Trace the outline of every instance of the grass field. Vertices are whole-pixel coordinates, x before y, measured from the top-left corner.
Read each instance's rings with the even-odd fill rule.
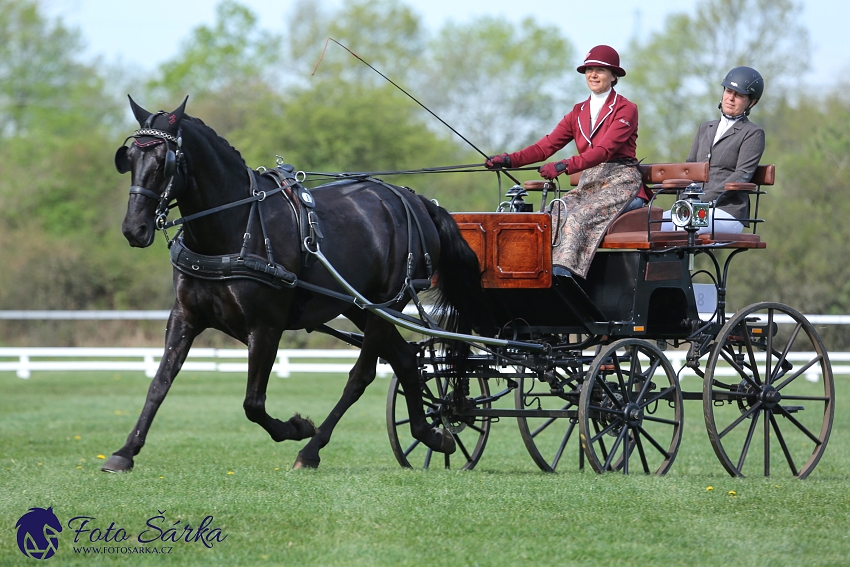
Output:
[[[481,461],[475,471],[401,470],[390,451],[384,419],[388,379],[378,379],[341,422],[318,471],[289,470],[302,443],[276,443],[244,417],[241,406],[245,380],[236,375],[182,373],[160,412],[132,474],[110,475],[98,471],[103,459],[122,445],[141,407],[149,381],[141,374],[36,373],[29,381],[4,372],[0,382],[0,566],[36,564],[17,550],[15,522],[31,507],[52,507],[65,528],[51,565],[351,565],[506,566],[510,565],[735,566],[850,565],[850,377],[836,376],[837,404],[833,433],[826,455],[807,481],[785,477],[733,479],[721,468],[706,437],[700,402],[685,402],[685,433],[673,470],[663,478],[579,472],[577,465],[558,474],[541,473],[526,452],[513,419],[495,423]],[[297,411],[321,420],[342,390],[343,376],[272,378],[267,402],[270,414],[285,418]],[[206,526],[227,537],[208,548],[201,542],[156,542],[142,546],[136,538],[160,534],[175,524],[180,534],[186,524],[196,529],[208,515],[214,517]],[[92,516],[88,528],[123,530],[129,539],[120,543],[90,543],[84,532],[74,544],[75,533],[66,524],[73,516]],[[157,546],[171,554],[128,554],[119,549]],[[105,555],[74,553],[80,547],[114,547],[119,551]]]

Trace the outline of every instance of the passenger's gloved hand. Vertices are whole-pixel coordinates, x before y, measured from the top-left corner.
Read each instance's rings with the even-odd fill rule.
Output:
[[[539,172],[541,176],[546,179],[553,180],[559,175],[567,172],[567,160],[562,160],[560,161],[547,163],[540,167]]]
[[[492,156],[485,161],[484,166],[488,169],[492,169],[511,168],[511,161],[510,157],[507,153],[503,153],[499,155]]]

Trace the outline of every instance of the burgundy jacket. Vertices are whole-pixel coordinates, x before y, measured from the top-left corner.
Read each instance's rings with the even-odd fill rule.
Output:
[[[552,132],[533,144],[519,151],[510,154],[511,166],[518,167],[545,160],[564,147],[571,141],[575,141],[578,154],[567,160],[567,173],[575,173],[608,161],[627,158],[636,159],[636,141],[638,134],[638,110],[636,105],[617,93],[613,89],[600,110],[595,129],[590,129],[590,98],[583,102],[576,104],[570,113],[561,120]],[[644,187],[637,195],[648,198]]]

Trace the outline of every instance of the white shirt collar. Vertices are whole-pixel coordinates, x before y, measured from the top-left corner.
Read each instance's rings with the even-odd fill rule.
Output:
[[[589,102],[590,106],[591,130],[595,127],[599,112],[610,94],[612,89],[610,89],[603,93],[597,94],[592,91]]]

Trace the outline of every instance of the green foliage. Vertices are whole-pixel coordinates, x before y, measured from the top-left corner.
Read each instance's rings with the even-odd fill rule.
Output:
[[[681,161],[686,156],[697,125],[715,115],[722,90],[720,83],[728,71],[735,66],[746,65],[756,68],[765,79],[766,89],[762,100],[753,115],[758,116],[784,99],[788,85],[807,61],[809,54],[807,29],[798,22],[800,7],[789,0],[702,0],[697,6],[696,15],[676,14],[668,16],[663,29],[643,41],[639,38],[632,41],[627,52],[628,76],[621,90],[639,106],[641,120],[638,155],[650,162]]]
[[[514,150],[548,132],[560,116],[587,92],[574,68],[578,56],[570,41],[554,27],[531,20],[511,22],[485,16],[430,32],[414,9],[402,0],[349,0],[334,8],[306,0],[297,1],[281,26],[273,27],[235,0],[220,2],[214,23],[191,31],[178,55],[148,77],[120,76],[79,60],[83,42],[78,33],[42,16],[37,0],[0,0],[0,244],[4,269],[0,271],[0,309],[168,308],[172,300],[170,269],[161,240],[150,250],[129,249],[118,228],[126,205],[128,179],[113,172],[112,151],[134,125],[125,123],[126,100],[111,93],[116,84],[131,83],[134,97],[147,108],[175,108],[188,93],[190,114],[200,117],[242,152],[250,166],[272,166],[277,155],[307,171],[385,171],[481,162],[484,157],[344,49],[326,39],[336,39],[399,84],[486,153]],[[808,33],[798,21],[800,7],[789,0],[701,0],[693,14],[672,14],[659,33],[636,38],[622,55],[628,74],[617,87],[641,109],[638,156],[648,162],[679,161],[686,155],[697,124],[715,116],[720,80],[731,66],[751,64],[764,74],[768,88],[751,118],[766,129],[767,147],[763,162],[777,164],[777,183],[762,200],[760,215],[769,221],[758,228],[769,248],[742,255],[733,266],[729,297],[733,309],[761,299],[779,300],[808,313],[847,313],[850,308],[850,275],[843,263],[847,211],[850,102],[840,86],[819,95],[794,91],[794,80],[808,58]],[[510,183],[498,188],[495,173],[383,176],[435,199],[451,210],[493,211]],[[850,345],[850,332],[828,330],[837,345]],[[532,171],[519,174],[520,180],[538,177]]]
[[[796,152],[780,153],[777,160],[777,184],[763,200],[762,216],[768,220],[759,231],[768,243],[768,249],[748,259],[751,266],[744,284],[733,288],[745,297],[754,299],[757,291],[772,290],[777,299],[808,313],[844,314],[850,312],[850,270],[846,263],[837,260],[846,254],[847,220],[850,216],[850,202],[845,198],[850,190],[850,105],[839,97],[831,97],[822,106],[802,107],[793,113],[806,118],[802,126],[809,132],[797,142]],[[794,122],[790,119],[786,121],[793,131]]]
[[[552,129],[559,119],[585,94],[583,77],[563,63],[576,60],[575,48],[552,26],[542,26],[529,18],[518,24],[490,17],[483,17],[466,24],[447,23],[431,42],[423,71],[417,82],[417,90],[435,111],[462,134],[489,154],[519,149],[537,140]]]

